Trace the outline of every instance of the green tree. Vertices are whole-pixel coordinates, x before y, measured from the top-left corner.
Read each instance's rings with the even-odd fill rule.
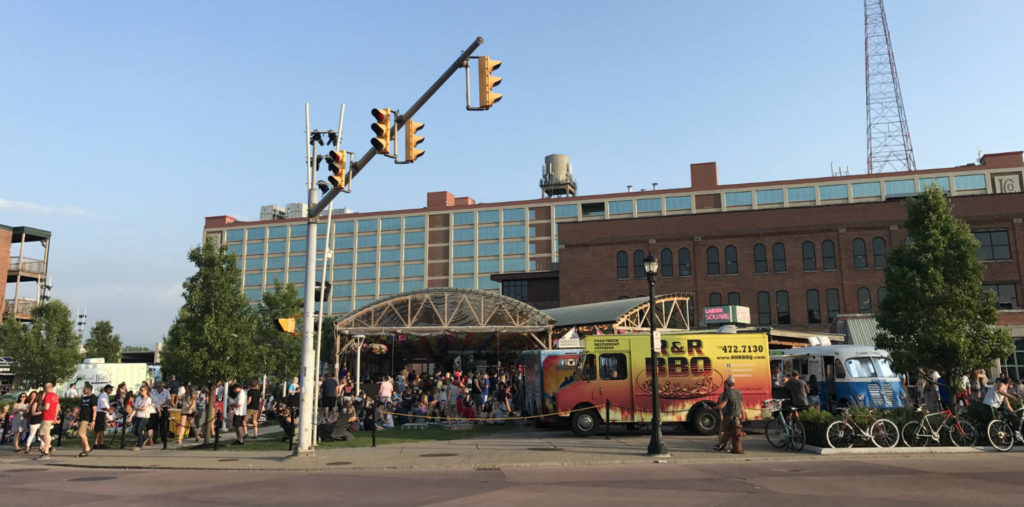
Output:
[[[85,341],[84,345],[86,352],[86,357],[96,358],[101,356],[107,363],[115,363],[120,362],[122,344],[119,335],[113,333],[113,325],[108,321],[102,320],[97,322],[90,330],[90,337]]]
[[[198,270],[183,283],[185,302],[171,326],[164,344],[162,359],[162,369],[166,375],[177,375],[181,381],[208,386],[212,397],[219,380],[242,379],[253,374],[256,366],[256,349],[253,338],[256,330],[256,315],[241,290],[241,276],[234,254],[228,254],[224,246],[219,247],[208,240],[203,246],[189,251],[188,258]],[[213,411],[208,409],[206,416],[207,424],[213,420]]]
[[[287,380],[298,374],[300,368],[302,341],[300,336],[293,336],[278,330],[274,325],[274,320],[278,318],[290,318],[302,312],[302,300],[298,298],[297,287],[293,284],[282,285],[280,281],[275,281],[273,290],[264,293],[258,312],[258,328],[255,338],[259,371],[278,381]],[[297,329],[301,329],[302,324],[301,319],[297,319]]]
[[[35,387],[50,382],[56,384],[70,379],[82,358],[79,352],[80,338],[74,333],[71,312],[65,304],[57,299],[38,306],[31,311],[33,321],[26,326],[8,318],[0,328],[0,350],[14,360],[13,372],[23,377],[22,384]]]
[[[985,266],[976,256],[979,246],[968,225],[954,217],[947,199],[937,186],[932,185],[921,194],[906,201],[908,241],[889,253],[885,271],[886,295],[880,303],[876,317],[880,330],[875,343],[881,348],[888,350],[898,371],[910,372],[919,366],[936,370],[953,389],[958,384],[961,376],[975,369],[989,367],[994,360],[1007,357],[1014,349],[1008,331],[993,327],[998,319],[995,295],[981,289]]]

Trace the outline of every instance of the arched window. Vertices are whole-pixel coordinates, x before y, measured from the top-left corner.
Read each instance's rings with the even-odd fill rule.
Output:
[[[761,244],[754,245],[754,261],[755,273],[766,273],[768,270],[766,250],[765,246]]]
[[[836,268],[835,250],[834,243],[830,240],[824,240],[822,243],[822,258],[823,270],[835,270]]]
[[[679,265],[679,276],[684,277],[691,276],[691,264],[690,251],[686,248],[681,248],[678,253]]]
[[[707,275],[716,275],[720,274],[719,256],[717,247],[712,246],[707,248]]]
[[[776,303],[777,323],[781,325],[791,323],[788,292],[786,291],[776,291]]]
[[[806,271],[816,271],[816,255],[814,242],[805,241],[802,246],[803,269]]]
[[[874,267],[879,268],[884,268],[886,264],[886,242],[884,238],[880,237],[874,237],[872,244]]]
[[[667,248],[662,250],[660,255],[661,275],[663,277],[672,277],[674,269],[673,270],[674,263],[673,265],[672,251]]]
[[[727,304],[731,306],[738,306],[741,304],[740,299],[740,293],[736,292],[729,292],[727,296]]]
[[[708,306],[722,306],[722,298],[720,293],[715,292],[709,294]]]
[[[868,268],[865,240],[856,237],[853,241],[853,252],[854,268]]]
[[[886,294],[886,290],[885,287],[879,287],[877,290],[877,301],[880,308],[882,302],[884,299]]]
[[[644,266],[644,260],[645,256],[644,252],[640,250],[636,250],[633,255],[634,265],[634,277],[639,279],[640,278],[646,278],[646,272]]]
[[[738,272],[737,250],[735,246],[730,245],[726,247],[724,252],[725,256],[725,264],[726,274],[737,274]]]
[[[760,325],[767,325],[771,324],[771,319],[770,296],[767,291],[757,292],[757,301],[758,323]]]
[[[786,270],[785,246],[781,243],[775,243],[773,246],[773,272],[785,272]]]
[[[858,313],[871,313],[872,309],[870,292],[866,287],[862,287],[858,289]]]
[[[806,302],[808,317],[808,324],[816,324],[821,323],[820,301],[818,289],[810,289],[806,291]]]
[[[628,254],[624,251],[619,251],[616,256],[617,272],[617,278],[622,279],[628,278],[629,274],[628,258]]]
[[[829,322],[832,322],[837,316],[840,310],[839,292],[837,289],[826,289],[826,308]]]

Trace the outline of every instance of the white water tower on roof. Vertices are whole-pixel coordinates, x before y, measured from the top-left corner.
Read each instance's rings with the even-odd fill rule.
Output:
[[[542,191],[542,197],[572,196],[576,196],[576,183],[573,176],[572,167],[568,155],[560,154],[553,154],[545,157],[540,184]]]

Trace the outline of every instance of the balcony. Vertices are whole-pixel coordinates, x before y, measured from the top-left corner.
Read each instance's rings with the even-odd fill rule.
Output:
[[[11,316],[17,320],[29,320],[33,309],[41,304],[41,300],[33,299],[17,298],[19,299],[7,299],[4,301],[3,318]]]
[[[12,257],[10,263],[7,275],[8,282],[13,282],[19,279],[44,279],[46,275],[46,262],[42,260],[24,257]]]

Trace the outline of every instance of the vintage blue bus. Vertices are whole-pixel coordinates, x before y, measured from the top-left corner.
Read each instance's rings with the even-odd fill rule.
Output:
[[[817,382],[822,410],[835,410],[843,407],[864,406],[871,408],[888,409],[906,406],[906,396],[900,377],[893,371],[889,355],[886,351],[867,346],[845,345],[813,345],[806,347],[787,350],[771,358],[772,367],[777,367],[787,376],[795,369],[804,380]]]

